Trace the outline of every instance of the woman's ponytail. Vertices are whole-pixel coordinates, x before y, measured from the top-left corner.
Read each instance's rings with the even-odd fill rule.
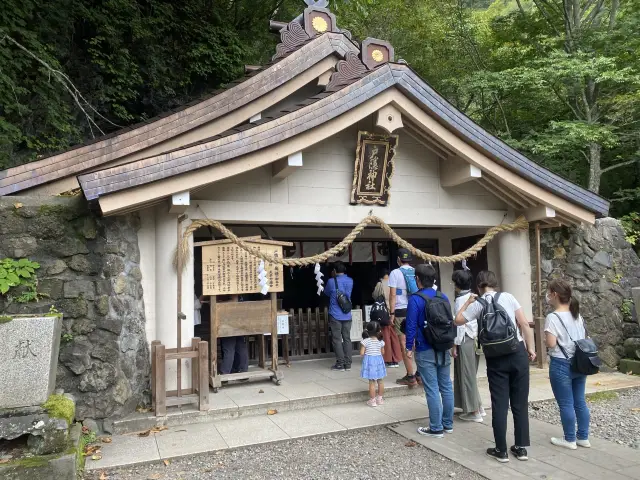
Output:
[[[572,296],[570,300],[569,305],[570,312],[575,320],[578,320],[580,313],[580,308],[578,300],[573,296]]]

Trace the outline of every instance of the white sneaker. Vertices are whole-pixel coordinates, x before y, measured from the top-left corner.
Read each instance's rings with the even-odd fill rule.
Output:
[[[589,440],[582,440],[578,439],[576,442],[577,446],[583,447],[586,448],[591,448],[591,445]]]
[[[565,448],[573,450],[577,450],[577,446],[576,442],[569,442],[562,438],[551,437],[550,442],[554,445]]]
[[[483,418],[481,414],[468,413],[466,414],[462,414],[459,416],[460,420],[471,422],[481,423],[483,422]]]
[[[484,417],[487,415],[485,409],[482,407],[480,407],[480,414],[483,418]]]

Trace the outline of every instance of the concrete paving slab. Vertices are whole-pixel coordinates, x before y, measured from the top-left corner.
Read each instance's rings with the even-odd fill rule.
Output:
[[[281,394],[270,385],[266,384],[254,384],[241,388],[231,389],[225,392],[228,397],[240,408],[245,407],[260,405],[267,407],[272,405],[277,407],[278,403],[286,403],[290,400],[285,396]]]
[[[358,378],[343,378],[345,379],[333,380],[328,379],[324,381],[314,382],[326,388],[335,393],[339,394],[343,393],[364,392],[368,391],[368,385],[364,383]]]
[[[95,461],[88,458],[85,465],[85,470],[94,470],[121,466],[124,465],[146,463],[161,460],[154,433],[147,437],[140,437],[137,435],[116,435],[112,437],[112,443],[102,445],[101,450],[102,459]]]
[[[394,418],[398,421],[406,421],[416,419],[424,418],[428,416],[428,411],[427,407],[416,402],[410,397],[394,397],[390,398],[386,398],[384,405],[376,407],[376,411],[383,413]]]
[[[199,423],[170,428],[169,430],[156,434],[156,442],[161,459],[173,458],[198,453],[227,449],[229,447],[218,431],[214,423]]]
[[[289,439],[289,436],[265,415],[265,416],[246,417],[223,421],[215,422],[215,426],[218,431],[228,446],[232,448],[249,445],[267,443]]]
[[[288,383],[286,380],[282,382],[280,386],[273,387],[277,392],[290,400],[295,400],[331,396],[335,394],[335,392],[324,386],[314,382],[300,383]]]
[[[338,405],[330,407],[319,408],[320,411],[343,426],[349,429],[368,427],[393,423],[398,420],[372,407],[368,407],[364,402],[358,403]]]
[[[280,427],[289,437],[294,438],[346,431],[346,427],[343,426],[317,409],[311,410],[289,412],[279,413],[270,417],[270,420]]]

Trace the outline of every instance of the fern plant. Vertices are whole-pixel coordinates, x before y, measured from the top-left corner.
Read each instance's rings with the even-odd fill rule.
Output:
[[[36,270],[40,268],[40,265],[25,258],[17,259],[5,258],[0,261],[0,294],[7,295],[7,297],[20,303],[24,303],[38,299]],[[25,287],[20,295],[14,298],[11,295],[11,291],[19,287]]]

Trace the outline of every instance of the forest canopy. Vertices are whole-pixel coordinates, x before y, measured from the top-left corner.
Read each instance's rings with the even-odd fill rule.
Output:
[[[372,37],[389,40],[400,57],[453,104],[491,132],[546,167],[612,200],[612,215],[621,216],[640,210],[640,45],[640,0],[335,0],[329,3],[341,27],[350,30],[357,39]],[[122,127],[136,123],[196,99],[243,75],[244,65],[268,62],[279,39],[268,28],[268,20],[290,21],[303,11],[302,0],[112,0],[101,2],[85,0],[4,0],[0,16],[0,169],[26,163]]]

